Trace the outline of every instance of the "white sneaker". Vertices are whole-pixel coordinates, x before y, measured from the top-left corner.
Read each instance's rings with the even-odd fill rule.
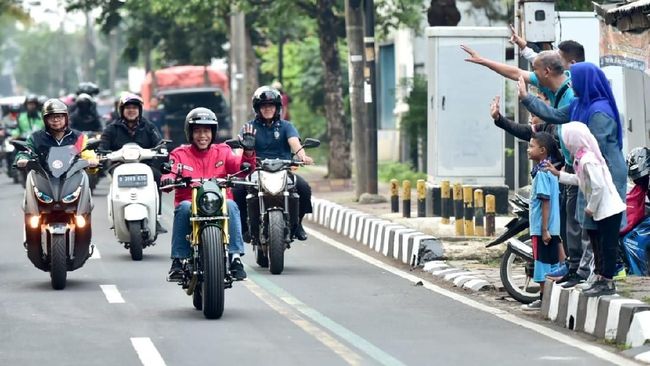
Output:
[[[588,280],[582,283],[575,285],[577,286],[573,287],[579,291],[583,291],[588,289],[593,286],[594,283],[599,279],[599,275],[594,275],[592,274],[588,279]]]
[[[541,310],[542,305],[542,301],[538,299],[538,300],[533,301],[532,303],[526,304],[521,305],[520,308],[525,311],[537,311]]]

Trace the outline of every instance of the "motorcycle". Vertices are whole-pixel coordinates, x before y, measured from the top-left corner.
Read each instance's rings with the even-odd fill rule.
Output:
[[[233,279],[230,274],[229,269],[227,251],[229,240],[228,228],[229,222],[226,200],[226,189],[237,184],[247,185],[251,183],[238,180],[235,176],[251,169],[249,164],[244,164],[242,170],[225,178],[197,178],[193,179],[180,176],[183,168],[180,163],[174,172],[177,176],[176,184],[161,187],[163,190],[181,187],[192,187],[191,212],[191,231],[188,239],[191,245],[190,257],[182,261],[183,275],[182,279],[177,281],[168,278],[168,282],[177,282],[185,291],[189,295],[193,297],[193,306],[198,310],[202,310],[204,317],[208,319],[218,319],[223,315],[224,307],[225,289],[232,288]],[[168,173],[173,171],[168,167],[162,171]]]
[[[258,159],[256,170],[247,177],[250,183],[246,197],[248,216],[248,224],[251,242],[254,247],[257,265],[264,268],[268,267],[272,274],[282,274],[284,267],[284,251],[289,248],[292,241],[291,234],[292,229],[298,224],[299,196],[295,187],[295,177],[290,173],[294,167],[302,166],[303,162],[293,159],[289,160],[279,159]],[[320,146],[320,141],[312,138],[307,138],[301,148],[314,148]],[[238,140],[233,139],[226,142],[233,148],[241,148]],[[294,158],[298,151],[293,154]]]
[[[516,216],[506,226],[506,231],[485,246],[488,248],[506,242],[507,246],[500,263],[500,279],[507,293],[519,302],[526,304],[531,303],[540,297],[540,286],[533,281],[534,269],[534,262],[532,242],[528,233],[529,223],[530,185],[518,191],[509,202]]]
[[[67,272],[81,268],[92,253],[94,247],[91,243],[91,222],[92,200],[85,169],[89,162],[80,158],[80,152],[76,147],[71,145],[52,147],[45,158],[36,156],[23,141],[12,141],[15,150],[27,152],[31,156],[25,168],[30,171],[27,175],[24,206],[25,220],[25,246],[29,260],[39,269],[50,272],[52,288],[59,290],[65,288],[67,279]],[[86,149],[94,149],[100,142],[87,145]]]
[[[164,139],[161,144],[151,149],[144,149],[134,143],[125,144],[121,149],[113,152],[109,152],[99,161],[117,164],[112,171],[112,180],[107,198],[108,215],[111,226],[117,239],[130,253],[132,260],[139,261],[143,259],[143,248],[154,245],[157,237],[156,225],[160,202],[157,188],[151,167],[141,162],[155,158],[168,156],[165,146],[168,141]]]

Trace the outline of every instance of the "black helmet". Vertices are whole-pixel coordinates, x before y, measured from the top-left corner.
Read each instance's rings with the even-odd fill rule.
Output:
[[[78,86],[76,93],[78,95],[85,93],[91,95],[91,96],[99,94],[100,91],[98,86],[94,83],[90,82],[81,82]]]
[[[68,111],[67,105],[59,99],[54,98],[46,101],[43,106],[42,111],[42,119],[45,124],[46,128],[49,128],[46,121],[46,117],[53,114],[65,114],[65,127],[67,128],[69,120]]]
[[[24,103],[25,107],[28,103],[34,103],[37,107],[38,105],[38,96],[34,94],[30,94],[26,96]]]
[[[260,117],[260,109],[261,105],[267,104],[271,104],[276,106],[276,110],[275,114],[273,118],[275,120],[279,119],[281,112],[282,107],[281,94],[275,89],[271,87],[267,86],[262,86],[255,91],[252,99],[252,103],[253,109],[255,113],[258,118]]]
[[[75,101],[76,104],[79,105],[83,104],[87,105],[91,105],[94,103],[93,99],[89,94],[85,93],[82,93],[78,95]]]
[[[637,147],[630,151],[627,157],[628,173],[628,177],[633,181],[638,179],[649,175],[650,171],[650,150],[646,147]]]
[[[118,107],[120,115],[123,119],[123,115],[124,107],[129,104],[138,106],[139,110],[140,114],[139,112],[140,117],[142,116],[143,106],[143,102],[142,98],[135,94],[134,94],[128,93],[130,94],[125,94],[120,100]]]
[[[199,125],[210,126],[212,133],[212,142],[215,142],[217,137],[218,123],[218,119],[214,112],[207,108],[199,107],[195,108],[188,113],[185,119],[184,128],[185,135],[188,142],[192,144],[192,126]]]

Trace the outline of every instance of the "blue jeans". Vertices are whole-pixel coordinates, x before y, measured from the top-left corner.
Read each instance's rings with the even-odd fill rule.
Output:
[[[172,233],[172,239],[171,258],[186,258],[190,256],[190,244],[187,238],[191,231],[190,217],[191,215],[191,205],[190,201],[183,201],[174,209],[174,219]],[[230,242],[228,248],[230,254],[238,253],[244,256],[245,249],[243,240],[239,209],[234,201],[228,199],[227,204],[229,219],[229,230]]]

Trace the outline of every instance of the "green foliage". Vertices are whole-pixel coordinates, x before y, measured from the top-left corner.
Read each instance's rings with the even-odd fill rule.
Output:
[[[401,163],[393,162],[383,162],[379,163],[378,170],[378,177],[380,181],[384,182],[388,182],[392,179],[397,179],[400,183],[404,180],[408,180],[411,181],[412,187],[415,187],[418,179],[427,179],[427,173],[417,172],[413,169],[411,165]]]
[[[593,6],[592,1],[588,0],[559,0],[555,1],[555,11],[588,11],[590,12],[594,10]]]
[[[413,79],[401,81],[408,86],[411,91],[405,101],[409,106],[409,111],[402,117],[400,129],[405,133],[407,138],[410,157],[417,157],[418,153],[418,141],[423,138],[426,139],[427,133],[427,81],[425,76],[416,74]]]

